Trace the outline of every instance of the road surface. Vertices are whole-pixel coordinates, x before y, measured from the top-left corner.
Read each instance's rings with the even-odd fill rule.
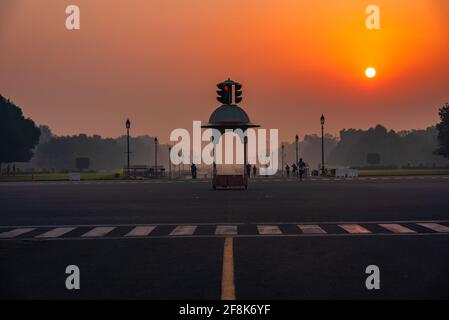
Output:
[[[68,299],[113,298],[164,299],[384,299],[396,298],[405,299],[449,298],[449,196],[449,176],[428,176],[424,177],[381,177],[350,179],[317,179],[299,182],[294,179],[259,179],[252,181],[248,190],[213,191],[209,181],[109,181],[0,183],[0,298],[59,298]],[[65,285],[67,265],[78,265],[81,274],[79,290],[68,290]],[[371,265],[379,267],[380,289],[368,290],[365,284],[367,277],[366,268]]]

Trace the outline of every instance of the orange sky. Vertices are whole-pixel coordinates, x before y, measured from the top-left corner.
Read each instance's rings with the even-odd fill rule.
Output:
[[[191,120],[206,120],[218,103],[215,99],[215,84],[229,77],[244,84],[244,99],[241,105],[247,110],[252,120],[266,128],[279,128],[281,140],[291,139],[296,134],[319,132],[319,118],[322,112],[327,117],[326,129],[335,134],[342,128],[366,128],[380,123],[394,129],[424,128],[438,121],[437,108],[449,100],[449,34],[447,28],[448,0],[413,1],[407,0],[376,0],[367,2],[358,0],[318,0],[310,1],[286,0],[230,0],[226,1],[182,0],[39,0],[0,0],[0,94],[10,98],[23,108],[24,112],[39,124],[48,124],[56,134],[95,133],[105,136],[118,136],[124,132],[124,119],[131,117],[133,134],[156,134],[162,142],[166,142],[172,129],[179,127],[191,128]],[[381,9],[381,31],[369,31],[364,27],[365,6],[376,3]],[[81,31],[65,30],[65,6],[76,3],[81,8]],[[364,78],[364,69],[370,66],[377,68],[378,76],[371,80]]]

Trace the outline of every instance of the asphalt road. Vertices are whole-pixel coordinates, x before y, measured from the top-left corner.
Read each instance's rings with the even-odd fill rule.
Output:
[[[237,299],[406,299],[449,298],[449,196],[449,180],[447,176],[435,177],[385,178],[348,180],[281,181],[261,179],[251,184],[248,190],[213,191],[209,182],[161,182],[153,181],[119,182],[113,181],[14,183],[0,183],[0,298],[61,298],[65,299],[100,298],[166,299],[220,299],[227,289]],[[77,265],[81,273],[81,290],[65,289],[66,265]],[[368,290],[365,285],[367,265],[377,265],[380,271],[380,290]],[[231,239],[231,249],[227,250],[226,239]]]

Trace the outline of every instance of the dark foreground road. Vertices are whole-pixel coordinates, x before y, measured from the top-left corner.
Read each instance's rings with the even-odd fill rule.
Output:
[[[0,184],[0,298],[67,298],[220,299],[224,293],[239,299],[316,299],[449,298],[449,197],[449,180],[445,177],[415,177],[404,179],[369,179],[353,181],[307,181],[301,184],[295,181],[255,181],[247,191],[212,191],[208,182],[184,182],[162,183],[151,182],[9,183]],[[81,289],[69,291],[65,287],[67,265],[78,265],[81,273]],[[380,290],[368,290],[365,285],[367,265],[377,265],[380,270]]]

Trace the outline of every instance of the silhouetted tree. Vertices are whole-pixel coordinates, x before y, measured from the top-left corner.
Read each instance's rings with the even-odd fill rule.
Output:
[[[90,162],[90,168],[97,170],[105,169],[110,170],[119,168],[123,166],[124,151],[120,147],[115,139],[104,139],[97,135],[89,136],[82,134],[78,135],[61,137],[54,137],[47,142],[40,145],[37,149],[34,161],[38,167],[46,169],[51,169],[68,170],[73,169],[77,158],[89,158]]]
[[[379,156],[380,160],[379,166],[394,166],[445,165],[446,163],[442,157],[434,155],[433,151],[437,145],[437,131],[435,127],[430,127],[424,130],[416,130],[396,132],[392,130],[388,130],[384,127],[379,125],[373,128],[367,130],[345,129],[340,131],[340,140],[330,156],[329,163],[338,165],[355,166],[363,166],[370,165],[368,159],[370,154],[375,154]]]
[[[446,103],[443,107],[439,109],[439,114],[441,121],[441,122],[436,125],[436,127],[438,131],[438,138],[439,146],[435,153],[443,156],[447,158],[449,158],[449,103]]]
[[[37,148],[35,157],[33,160],[33,164],[42,169],[49,169],[68,170],[73,169],[76,159],[82,157],[89,158],[90,162],[89,168],[95,170],[113,170],[126,167],[126,136],[122,136],[115,139],[107,138],[103,138],[98,135],[88,136],[84,134],[70,136],[52,136],[47,142],[40,144]],[[137,137],[131,137],[130,145],[131,153],[131,165],[153,165],[154,159],[154,138],[149,136],[141,136]],[[168,165],[168,146],[162,144],[159,146],[158,163],[164,165]]]
[[[27,162],[33,157],[33,149],[39,141],[40,131],[36,126],[33,120],[24,117],[21,109],[9,100],[0,95],[0,173],[1,171],[1,163],[20,162]]]

